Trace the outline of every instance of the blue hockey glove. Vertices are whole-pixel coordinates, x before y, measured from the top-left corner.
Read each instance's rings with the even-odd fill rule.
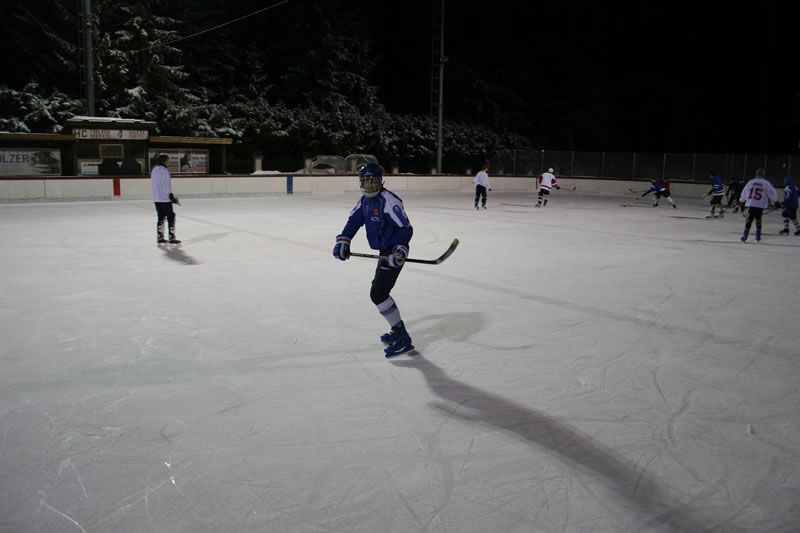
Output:
[[[387,262],[391,268],[397,268],[401,267],[404,263],[408,255],[408,249],[406,246],[398,244],[393,247],[392,252],[387,258]]]
[[[341,260],[347,260],[350,256],[350,245],[351,239],[346,237],[342,235],[338,235],[336,239],[336,243],[333,250],[333,256]]]

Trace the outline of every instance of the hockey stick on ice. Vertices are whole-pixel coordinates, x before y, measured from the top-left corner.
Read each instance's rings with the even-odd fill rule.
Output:
[[[459,243],[459,239],[455,238],[449,247],[442,255],[435,259],[430,260],[407,258],[404,262],[427,264],[440,264],[450,256],[455,250]],[[378,259],[386,259],[386,256],[382,256],[378,255],[350,252],[350,256],[359,257]]]
[[[762,216],[764,216],[773,212],[776,211],[781,208],[773,206],[773,207],[766,209],[763,211]],[[742,213],[743,218],[747,218],[749,215],[749,208],[745,207],[744,206],[741,210],[741,215]]]
[[[629,202],[626,204],[619,204],[623,207],[627,207],[631,206],[639,200],[643,198],[642,197],[638,197],[633,200]]]

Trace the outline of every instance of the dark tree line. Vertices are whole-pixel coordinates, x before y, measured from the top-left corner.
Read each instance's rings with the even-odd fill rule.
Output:
[[[233,137],[235,151],[244,156],[258,149],[268,159],[300,162],[303,155],[372,153],[387,165],[398,161],[406,169],[430,169],[435,159],[437,122],[424,114],[391,113],[384,107],[370,78],[378,59],[368,29],[368,1],[330,0],[323,2],[295,0],[266,9],[277,3],[252,0],[221,2],[217,0],[93,0],[90,24],[93,32],[96,115],[151,120],[158,124],[158,135]],[[86,96],[84,55],[81,38],[82,0],[30,0],[2,7],[2,46],[15,61],[0,90],[0,129],[8,131],[58,132],[66,117],[85,113]],[[465,118],[444,123],[444,170],[460,171],[489,157],[498,147],[519,148],[528,146],[529,140],[498,124]]]

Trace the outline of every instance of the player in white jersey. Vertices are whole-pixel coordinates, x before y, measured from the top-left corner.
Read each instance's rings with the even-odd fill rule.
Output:
[[[540,189],[538,195],[538,201],[535,207],[542,207],[547,205],[548,199],[551,189],[561,189],[554,174],[554,168],[548,168],[548,171],[544,173],[539,177],[540,185]]]
[[[740,197],[740,202],[744,203],[748,211],[748,215],[744,232],[741,238],[742,243],[748,239],[750,229],[754,220],[756,223],[756,241],[760,241],[761,237],[762,221],[763,210],[769,206],[769,201],[778,202],[778,195],[771,183],[764,178],[764,173],[763,169],[757,169],[755,178],[751,179],[745,186]]]
[[[474,183],[476,187],[474,206],[476,210],[479,209],[479,199],[482,199],[482,208],[486,210],[487,196],[487,190],[491,191],[491,188],[488,173],[488,160],[480,172],[477,173],[474,179]]]
[[[177,239],[175,232],[175,215],[172,203],[178,204],[179,202],[172,192],[171,183],[171,175],[167,167],[169,156],[166,154],[159,154],[155,159],[155,164],[151,172],[151,187],[153,199],[157,213],[157,244],[168,243],[180,245],[181,241]],[[164,219],[167,220],[169,235],[169,240],[164,238]]]

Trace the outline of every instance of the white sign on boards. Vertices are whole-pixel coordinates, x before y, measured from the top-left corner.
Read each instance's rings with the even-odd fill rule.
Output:
[[[106,129],[74,128],[73,133],[76,139],[123,140],[148,140],[148,130],[118,129]]]

